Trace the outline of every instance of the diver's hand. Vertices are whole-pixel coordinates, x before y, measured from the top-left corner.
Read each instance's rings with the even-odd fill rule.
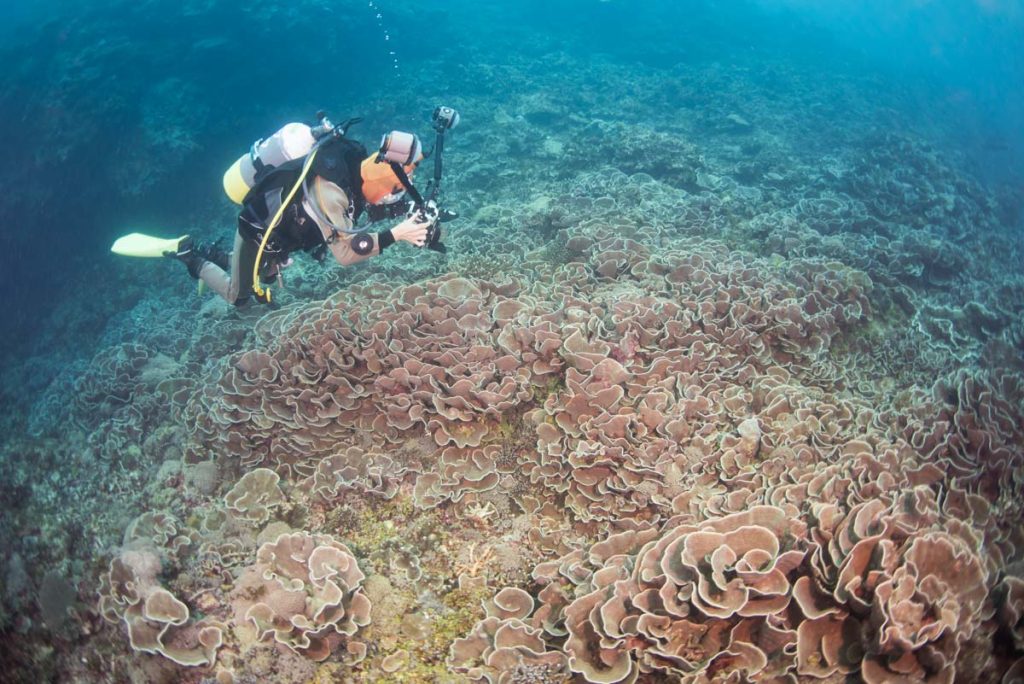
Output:
[[[391,233],[396,241],[406,241],[418,247],[422,247],[424,245],[431,222],[428,218],[420,216],[417,212],[392,228]]]

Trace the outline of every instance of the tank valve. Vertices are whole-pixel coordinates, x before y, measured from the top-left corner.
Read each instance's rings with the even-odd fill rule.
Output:
[[[319,140],[333,132],[334,126],[328,117],[325,111],[321,110],[316,113],[316,120],[319,122],[317,126],[312,127],[311,132],[312,135],[315,140]]]

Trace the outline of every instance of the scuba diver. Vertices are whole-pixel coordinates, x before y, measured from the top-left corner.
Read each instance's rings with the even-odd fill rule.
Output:
[[[169,241],[136,233],[120,238],[111,249],[128,256],[169,257],[183,262],[190,275],[235,306],[245,304],[251,297],[266,304],[272,300],[268,284],[281,280],[282,271],[292,263],[291,253],[306,250],[321,262],[328,250],[342,266],[357,263],[380,253],[398,241],[443,252],[440,223],[456,218],[456,213],[438,208],[436,201],[440,188],[444,134],[459,124],[459,114],[451,107],[437,107],[432,116],[436,137],[434,149],[425,156],[418,136],[396,130],[384,136],[379,149],[370,155],[362,144],[345,136],[349,127],[361,119],[351,119],[334,126],[322,111],[317,114],[317,126],[290,123],[266,140],[260,140],[224,174],[224,188],[229,197],[241,206],[233,250],[230,254],[214,245],[202,244],[187,236]],[[434,174],[425,197],[419,193],[409,178],[425,157],[434,156]],[[370,224],[401,217],[405,218],[391,228],[373,234],[369,232]],[[360,226],[358,221],[365,213],[370,223]]]

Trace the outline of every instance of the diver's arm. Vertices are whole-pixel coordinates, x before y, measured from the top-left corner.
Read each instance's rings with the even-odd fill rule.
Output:
[[[337,261],[341,264],[346,266],[363,261],[379,253],[398,241],[404,241],[422,248],[426,239],[429,221],[420,219],[415,215],[404,220],[390,229],[376,234],[366,234],[372,241],[372,248],[364,254],[357,253],[353,245],[353,239],[348,237],[340,237],[329,244],[329,248]]]
[[[373,241],[372,247],[370,251],[364,254],[357,253],[353,247],[352,242],[352,238],[348,236],[342,235],[336,239],[329,243],[329,248],[337,262],[344,266],[355,264],[370,258],[375,255],[380,253],[383,242],[380,239],[379,235],[370,235]]]
[[[428,230],[431,224],[430,220],[418,213],[414,213],[387,232],[391,234],[395,241],[404,241],[419,247],[423,247],[427,237]]]

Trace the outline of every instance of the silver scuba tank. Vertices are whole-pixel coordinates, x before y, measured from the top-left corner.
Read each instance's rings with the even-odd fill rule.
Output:
[[[308,154],[315,144],[314,133],[310,126],[302,123],[288,123],[268,138],[256,141],[249,152],[238,159],[225,173],[223,179],[224,189],[229,198],[237,204],[241,204],[244,198],[254,184],[257,173],[264,167],[275,167]]]

